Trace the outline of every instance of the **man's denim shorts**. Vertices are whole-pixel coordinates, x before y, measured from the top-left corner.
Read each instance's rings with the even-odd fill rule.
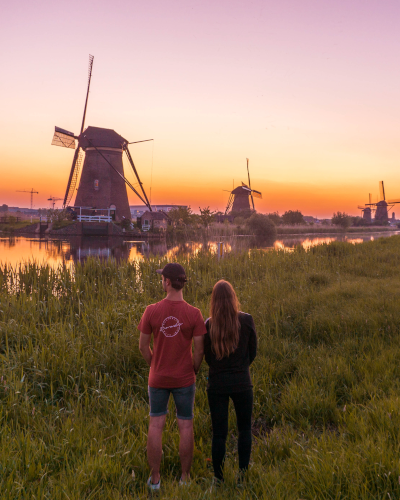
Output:
[[[193,413],[195,393],[195,383],[187,387],[166,389],[154,388],[149,386],[148,389],[150,408],[150,417],[156,417],[166,415],[168,412],[168,403],[170,394],[172,393],[176,408],[176,414],[178,419],[187,420],[193,419]]]

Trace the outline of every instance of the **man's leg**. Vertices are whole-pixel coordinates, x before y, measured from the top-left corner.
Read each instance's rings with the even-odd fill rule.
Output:
[[[190,477],[190,471],[192,462],[194,446],[193,419],[189,420],[184,420],[179,418],[177,419],[179,428],[180,436],[179,452],[181,464],[182,471],[182,475],[181,477],[183,481],[188,481]]]
[[[150,420],[148,433],[147,448],[148,461],[151,471],[151,482],[156,485],[160,479],[160,466],[162,455],[162,433],[165,425],[168,403],[170,392],[168,389],[161,389],[149,387],[148,389],[150,408]]]
[[[150,467],[151,473],[151,482],[156,485],[160,479],[160,467],[162,455],[162,434],[165,424],[166,419],[166,415],[155,417],[150,417],[150,421],[148,433],[147,448],[148,462]]]
[[[190,476],[190,471],[192,462],[194,446],[193,419],[194,414],[193,413],[195,393],[195,384],[187,387],[174,389],[171,391],[174,398],[180,435],[180,440],[179,451],[181,463],[182,473],[181,477],[183,481],[188,481]]]

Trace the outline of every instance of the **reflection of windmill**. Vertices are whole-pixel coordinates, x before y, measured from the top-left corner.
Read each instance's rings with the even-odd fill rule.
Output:
[[[237,187],[231,191],[226,208],[225,213],[226,214],[230,211],[235,212],[245,210],[250,210],[250,206],[249,197],[251,197],[252,205],[253,210],[255,210],[254,197],[262,198],[261,192],[251,189],[250,177],[249,172],[249,160],[247,157],[248,186],[242,182],[242,186]]]
[[[396,199],[386,200],[385,193],[384,185],[384,181],[379,181],[379,188],[380,200],[375,203],[372,202],[372,197],[369,193],[369,203],[365,207],[359,206],[360,209],[363,210],[363,218],[371,222],[371,212],[375,210],[375,222],[388,222],[388,214],[389,210],[393,208],[395,204],[400,203],[400,199]]]
[[[76,189],[84,150],[85,156],[75,202],[76,206],[97,208],[102,209],[110,208],[116,211],[116,218],[131,218],[127,193],[125,184],[129,186],[147,207],[151,211],[151,207],[128,148],[128,141],[111,129],[107,129],[90,126],[84,129],[94,56],[89,56],[88,86],[80,134],[76,136],[72,132],[56,127],[52,142],[53,145],[75,149],[73,160],[63,203],[64,208],[69,205]],[[131,183],[125,178],[122,160],[124,150],[140,187],[140,194]],[[76,149],[75,144],[76,139],[78,143]]]

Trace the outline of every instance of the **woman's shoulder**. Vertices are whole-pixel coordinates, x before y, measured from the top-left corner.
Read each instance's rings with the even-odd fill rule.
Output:
[[[242,311],[239,311],[239,319],[241,323],[249,323],[249,324],[253,323],[253,317],[249,314]]]

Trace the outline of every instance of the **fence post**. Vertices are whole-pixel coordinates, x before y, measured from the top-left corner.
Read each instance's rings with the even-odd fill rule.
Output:
[[[219,242],[218,245],[218,259],[222,258],[224,255],[224,244],[223,242]]]

